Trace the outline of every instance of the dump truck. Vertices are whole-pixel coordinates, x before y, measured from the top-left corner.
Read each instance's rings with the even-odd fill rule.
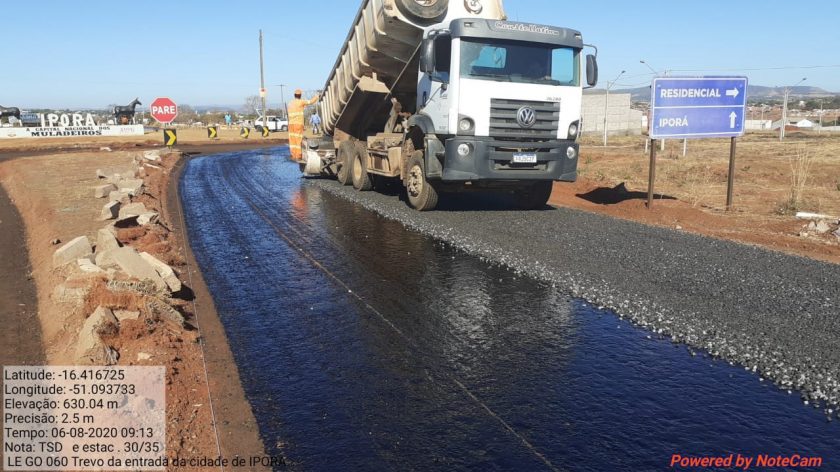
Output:
[[[597,85],[597,48],[584,44],[581,33],[573,29],[507,20],[501,0],[363,0],[316,107],[322,118],[324,137],[305,139],[301,170],[308,175],[330,176],[363,192],[395,180],[405,187],[409,206],[422,211],[435,209],[442,194],[476,190],[511,193],[520,208],[531,209],[543,207],[549,199],[554,181],[573,181],[577,178],[582,90]],[[583,54],[586,47],[595,54]]]

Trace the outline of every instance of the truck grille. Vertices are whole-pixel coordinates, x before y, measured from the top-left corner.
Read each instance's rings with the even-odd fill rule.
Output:
[[[559,126],[560,102],[550,102],[496,99],[491,99],[490,136],[499,139],[522,139],[538,141],[556,140]],[[517,120],[517,112],[524,107],[531,107],[536,113],[536,123],[530,127],[522,127]]]

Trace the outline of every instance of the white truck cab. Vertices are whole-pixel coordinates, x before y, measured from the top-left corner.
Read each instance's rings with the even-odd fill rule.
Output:
[[[482,19],[455,19],[445,29],[429,29],[421,47],[420,72],[418,83],[417,112],[412,118],[413,123],[435,133],[441,142],[444,158],[438,171],[442,182],[473,181],[491,179],[544,180],[574,180],[576,175],[583,85],[594,85],[598,77],[594,56],[584,60],[582,35],[575,30],[535,24]]]

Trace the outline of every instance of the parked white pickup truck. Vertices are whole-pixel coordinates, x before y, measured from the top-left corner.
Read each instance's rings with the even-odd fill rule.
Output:
[[[267,125],[262,124],[264,119],[260,118],[254,121],[254,127],[256,128],[262,126],[268,127],[269,131],[275,132],[278,131],[288,131],[288,121],[280,119],[276,116],[269,115],[267,118]]]

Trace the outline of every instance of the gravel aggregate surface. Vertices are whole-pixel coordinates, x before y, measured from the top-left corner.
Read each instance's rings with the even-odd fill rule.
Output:
[[[306,182],[467,252],[565,290],[571,295],[608,309],[640,326],[740,366],[776,383],[780,388],[799,391],[804,402],[840,418],[840,284],[840,266],[745,245],[565,208],[549,208],[539,211],[508,211],[504,202],[489,201],[474,194],[451,196],[438,211],[422,213],[409,209],[399,195],[372,192],[361,193],[332,181],[312,179]]]

